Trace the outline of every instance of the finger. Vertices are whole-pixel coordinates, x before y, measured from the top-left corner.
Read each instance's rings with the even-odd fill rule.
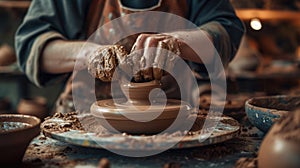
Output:
[[[144,47],[146,39],[147,39],[148,35],[140,35],[137,39],[133,47],[129,56],[132,57],[132,65],[133,65],[132,69],[133,77],[135,82],[142,82],[143,78],[141,74],[141,60],[144,53],[143,52]]]
[[[147,39],[145,43],[144,54],[145,63],[144,61],[144,63],[145,67],[142,67],[141,74],[146,81],[150,81],[154,79],[153,74],[153,65],[156,55],[156,51],[158,47],[158,40],[156,38],[152,38],[150,37],[148,38]]]
[[[157,49],[156,54],[153,65],[153,73],[154,79],[159,80],[160,80],[163,74],[163,70],[165,66],[165,62],[167,58],[167,46],[164,42],[160,41],[158,44],[158,45]]]
[[[147,58],[143,55],[141,58],[140,62],[139,60],[140,66],[140,74],[142,78],[143,81],[151,80],[152,72],[150,75],[149,68],[146,66],[147,62]],[[145,51],[144,53],[146,53]]]
[[[175,41],[177,40],[169,39],[165,42],[167,44],[168,48],[167,58],[166,63],[165,70],[169,72],[173,71],[174,69],[175,64],[179,57],[180,53],[179,46],[177,42]]]
[[[140,71],[141,71],[140,64],[141,57],[141,53],[137,51],[134,52],[130,54],[129,53],[129,57],[131,57],[132,63],[131,61],[132,65],[132,74],[129,74],[133,76],[133,80],[136,82],[140,82],[142,81],[142,77]]]
[[[130,53],[132,53],[136,51],[141,50],[144,48],[144,45],[148,37],[150,37],[150,34],[142,34],[138,36],[134,44],[133,45],[132,49],[131,49]]]
[[[132,66],[133,68],[132,62],[130,58],[131,57],[126,57],[128,58],[124,61],[119,63],[119,64],[116,70],[117,70],[116,76],[114,76],[114,79],[118,79],[122,77],[124,77],[128,80],[132,80],[128,78],[131,78],[133,73],[132,72]]]

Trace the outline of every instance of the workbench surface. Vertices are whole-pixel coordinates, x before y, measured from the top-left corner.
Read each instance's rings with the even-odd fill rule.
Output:
[[[118,155],[103,149],[95,149],[75,146],[48,138],[41,134],[32,141],[27,150],[23,159],[22,167],[97,167],[100,159],[105,158],[109,160],[111,167],[142,167],[146,168],[159,167],[206,167],[204,168],[213,167],[234,167],[236,161],[242,157],[255,157],[263,137],[262,132],[251,126],[249,127],[242,126],[240,136],[231,140],[215,145],[187,149],[169,150],[157,155],[148,157],[138,158],[132,158]]]

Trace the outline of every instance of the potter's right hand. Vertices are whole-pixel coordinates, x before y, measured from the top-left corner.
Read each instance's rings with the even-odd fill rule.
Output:
[[[173,36],[165,34],[140,34],[132,48],[131,52],[128,57],[132,60],[132,69],[133,77],[135,82],[142,82],[154,80],[161,80],[164,70],[168,72],[173,70],[176,60],[181,53],[180,48],[181,42]]]

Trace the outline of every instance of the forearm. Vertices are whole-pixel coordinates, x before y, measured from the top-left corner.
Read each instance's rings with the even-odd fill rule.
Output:
[[[76,58],[79,61],[83,61],[84,64],[85,59],[91,51],[98,47],[98,45],[92,43],[88,43],[83,41],[69,41],[59,40],[55,40],[50,42],[49,42],[43,50],[40,62],[41,64],[41,71],[46,73],[55,74],[72,72],[74,68],[76,62]],[[85,44],[84,50],[80,51]],[[81,54],[79,57],[79,53]]]

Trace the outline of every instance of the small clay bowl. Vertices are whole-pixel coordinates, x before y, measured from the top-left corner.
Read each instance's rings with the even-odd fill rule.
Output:
[[[286,115],[291,111],[300,106],[300,96],[289,96],[281,95],[279,96],[272,96],[258,97],[252,98],[246,101],[245,106],[245,110],[249,120],[252,124],[265,133],[269,131],[274,122],[278,121],[282,116]]]
[[[18,103],[17,111],[19,114],[30,115],[35,116],[41,119],[45,118],[48,115],[47,110],[46,99],[42,97],[36,97],[34,98],[29,98],[25,99],[25,98],[20,100],[19,105]]]
[[[150,93],[153,89],[162,87],[159,81],[153,80],[154,81],[139,83],[133,83],[125,84],[121,85],[121,88],[127,99],[127,101],[133,104],[151,104],[148,99]]]
[[[28,146],[32,139],[38,135],[40,131],[40,119],[36,117],[27,115],[13,114],[0,114],[0,151],[1,149],[0,156],[0,165],[19,165],[21,162],[25,152]]]

